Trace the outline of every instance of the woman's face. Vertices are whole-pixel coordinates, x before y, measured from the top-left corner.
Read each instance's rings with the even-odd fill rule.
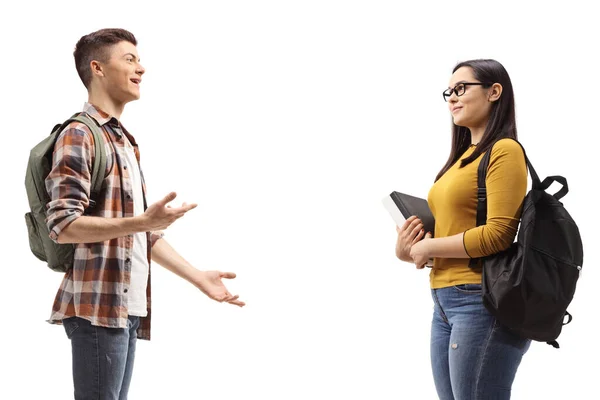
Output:
[[[448,99],[448,105],[453,118],[454,124],[471,129],[485,127],[491,111],[492,101],[489,97],[494,88],[485,88],[480,85],[464,85],[464,93],[459,97],[455,91]],[[448,87],[458,89],[459,94],[462,92],[461,83],[480,83],[474,76],[472,69],[469,67],[460,67],[452,76]]]

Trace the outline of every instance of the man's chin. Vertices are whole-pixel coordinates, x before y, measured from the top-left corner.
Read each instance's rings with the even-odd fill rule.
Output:
[[[124,104],[137,100],[139,100],[141,96],[140,97],[140,93],[128,93],[130,94],[123,99],[123,104]]]
[[[139,100],[141,96],[141,94],[138,90],[138,92],[131,93],[131,97],[132,97],[130,101]]]

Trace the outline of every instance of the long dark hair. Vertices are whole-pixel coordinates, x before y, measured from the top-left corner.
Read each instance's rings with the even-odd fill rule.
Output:
[[[502,138],[510,138],[517,139],[514,94],[512,84],[509,76],[502,64],[492,59],[478,59],[461,62],[454,67],[453,73],[462,67],[470,67],[476,79],[481,82],[499,83],[503,89],[500,98],[492,104],[491,113],[481,140],[472,154],[461,161],[461,168],[478,158],[481,154],[485,152],[498,140]],[[469,128],[452,125],[452,145],[450,155],[446,163],[436,177],[436,181],[455,163],[471,144],[471,133]],[[491,85],[484,85],[483,87],[491,87]]]

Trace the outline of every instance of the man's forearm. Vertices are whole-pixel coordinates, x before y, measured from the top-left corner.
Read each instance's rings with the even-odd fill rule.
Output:
[[[157,240],[152,249],[152,260],[172,272],[191,283],[194,283],[195,274],[199,271],[195,268],[170,246],[166,240],[161,238]]]
[[[214,270],[208,271],[202,271],[195,268],[170,246],[166,240],[161,238],[157,240],[152,248],[152,261],[157,263],[192,284],[210,298],[219,302],[225,302],[242,307],[246,304],[240,300],[238,295],[233,296],[227,289],[221,279],[233,279],[236,275],[231,272],[223,272]]]
[[[120,218],[107,218],[99,217],[81,216],[68,225],[59,235],[57,239],[58,243],[94,243],[125,236],[139,232],[144,232],[148,231],[142,218],[138,217]]]

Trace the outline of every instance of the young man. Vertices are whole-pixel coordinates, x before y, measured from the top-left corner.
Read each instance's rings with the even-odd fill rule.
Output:
[[[53,167],[45,183],[51,198],[47,211],[47,222],[51,238],[59,243],[75,243],[76,247],[73,267],[65,275],[56,297],[49,322],[63,324],[67,335],[71,339],[75,399],[126,399],[132,373],[137,338],[150,340],[150,262],[154,261],[193,284],[210,298],[242,307],[244,303],[228,292],[221,279],[234,278],[235,274],[216,271],[199,271],[183,259],[164,239],[160,232],[197,205],[184,203],[180,208],[167,206],[177,195],[172,193],[146,208],[144,179],[139,166],[139,151],[135,139],[121,124],[120,119],[126,103],[140,98],[140,86],[144,72],[136,50],[137,41],[130,32],[120,29],[104,29],[82,37],[77,44],[74,54],[77,71],[88,91],[89,97],[83,111],[101,126],[108,159],[102,191],[95,200],[96,206],[89,209],[91,169],[95,158],[93,135],[84,124],[74,122],[67,126],[57,140],[53,156]]]

